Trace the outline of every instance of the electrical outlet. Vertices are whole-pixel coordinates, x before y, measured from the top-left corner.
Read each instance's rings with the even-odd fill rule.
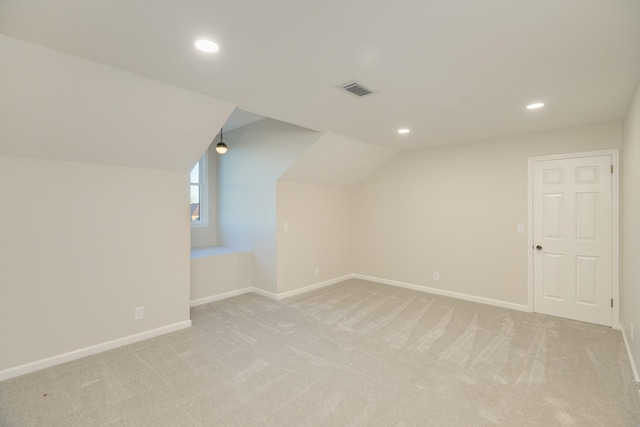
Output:
[[[283,231],[287,232],[288,230],[289,232],[289,226],[288,222],[284,222],[283,227]]]
[[[143,319],[144,317],[144,307],[140,306],[142,307],[135,307],[134,312],[134,321],[138,321]]]
[[[434,272],[433,275],[433,279],[437,281],[438,280],[440,280],[440,273],[438,272]]]
[[[314,272],[315,275],[319,275],[320,273],[320,267],[315,267]]]

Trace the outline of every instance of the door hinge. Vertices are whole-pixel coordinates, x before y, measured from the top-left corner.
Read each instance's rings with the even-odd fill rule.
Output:
[[[611,165],[611,174],[615,173],[614,172],[614,167],[615,166]]]
[[[611,308],[615,307],[614,306],[614,301],[615,300],[611,299]]]

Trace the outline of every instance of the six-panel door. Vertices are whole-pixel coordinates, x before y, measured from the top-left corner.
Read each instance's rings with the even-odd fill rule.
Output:
[[[533,165],[533,232],[534,312],[611,326],[612,248],[612,204],[611,155],[556,160],[536,161]]]

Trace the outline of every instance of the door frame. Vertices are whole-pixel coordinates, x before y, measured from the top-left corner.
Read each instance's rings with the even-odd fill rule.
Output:
[[[605,155],[610,155],[614,169],[612,176],[612,192],[611,196],[612,210],[612,256],[611,263],[612,269],[611,294],[614,302],[612,312],[611,324],[613,329],[621,329],[620,318],[620,206],[620,172],[619,149],[609,149],[596,151],[560,154],[528,158],[528,205],[527,213],[528,235],[527,241],[528,255],[528,308],[530,312],[534,312],[533,258],[534,254],[533,227],[533,186],[534,182],[533,169],[534,162],[553,160],[558,160]]]

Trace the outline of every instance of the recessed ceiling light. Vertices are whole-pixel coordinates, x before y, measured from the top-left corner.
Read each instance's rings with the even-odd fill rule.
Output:
[[[526,108],[529,110],[538,109],[543,107],[545,103],[539,102],[536,103],[528,104]]]
[[[214,42],[209,40],[203,39],[199,39],[201,40],[198,40],[194,43],[196,48],[204,52],[210,53],[214,53],[219,51],[219,45]]]
[[[410,129],[406,128],[402,128],[398,130],[398,133],[401,134],[406,134],[410,133]]]

